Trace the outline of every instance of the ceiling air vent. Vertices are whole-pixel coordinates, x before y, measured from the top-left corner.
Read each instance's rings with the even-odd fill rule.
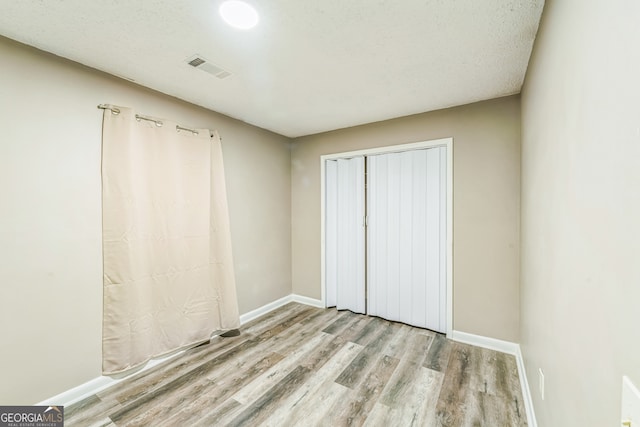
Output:
[[[197,68],[210,74],[211,74],[220,79],[223,79],[231,75],[231,73],[215,65],[199,55],[195,55],[186,59],[186,62],[193,67]]]

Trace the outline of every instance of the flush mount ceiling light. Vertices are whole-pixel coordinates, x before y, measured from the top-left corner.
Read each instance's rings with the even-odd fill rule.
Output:
[[[237,0],[229,0],[222,3],[219,9],[220,14],[226,23],[233,27],[244,30],[252,28],[258,23],[259,18],[255,9],[245,2]]]

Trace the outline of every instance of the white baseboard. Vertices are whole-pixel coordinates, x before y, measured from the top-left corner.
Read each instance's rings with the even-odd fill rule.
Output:
[[[528,427],[537,427],[537,423],[534,411],[532,399],[527,377],[520,345],[512,342],[476,335],[454,330],[449,338],[455,341],[506,353],[515,356],[521,387],[524,402],[523,402],[527,415]]]
[[[510,354],[515,356],[518,348],[518,344],[512,342],[476,335],[454,330],[449,338],[455,341],[476,346],[485,348]]]
[[[295,302],[319,308],[325,308],[323,301],[304,296],[295,294],[291,294],[246,313],[240,316],[240,320],[241,324],[244,324],[268,313],[291,302]]]
[[[323,301],[316,299],[308,297],[295,294],[292,294],[292,301],[295,302],[315,307],[320,308],[325,308],[325,305]]]
[[[240,315],[240,320],[241,326],[255,319],[272,311],[293,301],[292,294],[286,296],[255,309],[244,314]]]
[[[36,404],[37,406],[51,405],[68,406],[102,391],[134,375],[152,368],[152,367],[181,355],[185,351],[181,351],[167,357],[151,360],[141,369],[133,373],[129,376],[117,379],[106,376],[100,376],[80,385]],[[304,296],[293,294],[284,297],[251,311],[240,316],[240,323],[244,324],[291,302],[296,302],[315,307],[324,308],[322,301]]]

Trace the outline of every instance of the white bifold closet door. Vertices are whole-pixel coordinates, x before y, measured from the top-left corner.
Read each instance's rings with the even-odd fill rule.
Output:
[[[367,264],[368,314],[446,333],[446,217],[446,177],[446,146],[395,153],[374,155],[367,158],[367,214],[368,218],[367,237]]]
[[[325,274],[327,307],[335,306],[339,309],[346,309],[359,313],[366,313],[365,296],[365,231],[364,224],[365,208],[364,157],[355,157],[348,159],[327,160],[326,164],[325,177],[325,208],[326,212],[325,231]]]

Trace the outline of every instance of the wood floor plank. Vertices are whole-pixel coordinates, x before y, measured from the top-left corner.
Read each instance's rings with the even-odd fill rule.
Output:
[[[166,421],[156,424],[158,427],[189,426],[202,418],[203,414],[216,412],[218,407],[223,405],[225,401],[231,398],[236,390],[241,389],[282,360],[284,356],[276,353],[272,353],[263,357],[255,363],[251,363],[247,368],[230,372],[226,371],[219,373],[219,377],[212,381],[206,383],[207,386],[200,389],[198,395],[189,398],[185,405],[180,402],[173,402],[172,408],[181,408],[177,411],[173,410],[168,417],[157,417],[153,415],[153,411],[149,411],[154,419],[162,419]]]
[[[473,348],[473,365],[472,374],[470,380],[470,388],[476,391],[488,394],[510,397],[511,391],[509,384],[509,373],[507,372],[506,355],[489,350],[480,348]]]
[[[93,395],[73,405],[66,406],[64,411],[65,421],[65,425],[70,426],[81,426],[83,427],[88,425],[109,423],[112,421],[104,417],[104,413],[121,408],[121,406],[115,399],[107,400],[101,400],[97,395]]]
[[[264,422],[277,407],[293,392],[303,385],[312,372],[308,369],[304,367],[298,366],[277,384],[265,393],[256,401],[251,404],[237,416],[230,420],[228,426],[258,425]]]
[[[309,323],[314,323],[319,329],[318,330],[324,329],[334,322],[337,319],[343,316],[347,312],[329,309],[317,308],[315,313],[307,318],[301,321],[301,325],[305,325]]]
[[[92,421],[87,423],[75,424],[76,425],[84,427],[116,427],[116,425],[107,417],[104,418]],[[73,424],[68,424],[65,418],[65,426],[75,425]]]
[[[134,412],[138,411],[138,415],[126,421],[128,425],[148,425],[152,420],[159,419],[163,420],[176,416],[183,420],[187,419],[194,420],[201,412],[214,409],[232,395],[237,389],[242,387],[284,358],[281,354],[256,351],[242,354],[224,364],[212,365],[210,370],[193,378],[190,384],[172,388],[149,402],[152,408],[146,407],[140,414],[140,405],[136,405]],[[189,410],[182,413],[174,408],[182,408],[190,406]],[[186,425],[189,423],[170,423],[166,425]]]
[[[324,349],[334,338],[326,334],[318,334],[287,355],[282,361],[265,372],[245,387],[241,388],[231,397],[242,404],[248,404],[256,399],[284,378],[292,370],[299,365],[301,359],[305,359],[309,357],[320,349]]]
[[[370,338],[364,341],[356,342],[369,348],[381,354],[383,354],[388,342],[391,340],[397,327],[394,323],[385,320],[381,320],[377,325],[377,329],[374,333],[370,335]]]
[[[419,368],[417,377],[413,388],[408,390],[408,397],[404,404],[394,408],[394,412],[399,418],[408,414],[411,419],[410,425],[437,425],[436,408],[444,377],[442,373],[425,368]]]
[[[363,425],[363,427],[383,427],[395,425],[400,425],[395,422],[395,419],[391,413],[393,409],[388,406],[383,404],[378,401],[372,408],[368,416]]]
[[[344,311],[330,310],[333,312],[337,313],[334,321],[322,331],[328,334],[336,334],[340,331],[347,327],[347,325],[353,321],[361,317],[349,311]]]
[[[478,366],[477,371],[484,373],[484,377],[485,391],[480,393],[491,395],[488,401],[493,403],[493,407],[498,408],[492,413],[499,413],[505,415],[513,425],[521,425],[526,424],[526,414],[521,396],[521,392],[516,363],[514,356],[485,349],[478,349],[482,354],[482,359],[481,366]]]
[[[132,424],[134,419],[140,419],[141,415],[146,413],[159,405],[163,402],[172,398],[176,394],[181,393],[191,387],[191,393],[195,392],[194,388],[202,386],[197,380],[212,370],[220,367],[225,363],[244,354],[250,354],[250,350],[260,344],[260,340],[255,338],[246,341],[213,359],[208,360],[200,364],[183,375],[175,379],[132,402],[112,414],[111,419],[118,424],[123,423]]]
[[[381,352],[386,355],[400,359],[405,351],[406,340],[408,339],[409,335],[413,328],[405,324],[399,323],[392,323],[392,334],[382,348]]]
[[[132,377],[77,404],[66,408],[67,424],[71,426],[155,426],[159,427],[228,425],[235,426],[338,426],[342,425],[391,426],[527,426],[515,357],[450,341],[441,334],[382,319],[331,309],[322,309],[291,303],[245,325],[239,337],[213,338],[209,344],[188,350],[178,357]]]
[[[349,312],[347,315],[348,316],[346,324],[340,326],[337,330],[333,331],[333,329],[325,332],[341,337],[347,341],[354,341],[355,339],[361,332],[371,321],[370,317],[354,314]]]
[[[306,308],[295,313],[291,315],[286,317],[277,324],[270,327],[270,328],[263,330],[258,333],[255,333],[255,339],[259,340],[260,342],[268,340],[286,330],[288,330],[292,327],[311,315],[315,309],[311,307]]]
[[[335,382],[348,388],[355,389],[365,377],[378,357],[375,351],[370,348],[364,348],[358,355],[339,375],[335,380]]]
[[[467,345],[453,342],[447,368],[436,407],[437,422],[444,427],[463,425],[467,415],[465,411],[465,404],[469,390],[469,385],[471,365],[471,359],[472,347]]]
[[[504,357],[506,368],[505,368],[508,386],[510,393],[509,397],[497,396],[505,401],[511,401],[510,411],[514,414],[514,419],[517,420],[517,425],[527,425],[527,415],[522,394],[522,390],[519,377],[516,358],[512,355],[508,355],[503,353],[498,353]]]
[[[207,427],[225,425],[221,422],[225,418],[239,410],[242,406],[241,404],[233,399],[229,399],[214,411],[209,413],[203,414],[198,421],[194,422],[193,427]]]
[[[356,343],[365,346],[374,340],[378,338],[381,333],[381,328],[389,329],[389,322],[379,318],[374,317],[370,317],[368,322],[365,327],[360,330],[351,340]]]
[[[291,394],[265,421],[266,425],[312,425],[326,418],[326,414],[334,411],[334,407],[339,407],[346,395],[346,388],[337,384],[333,380],[345,366],[351,362],[362,350],[362,346],[348,341],[337,351],[333,357],[312,374],[306,382],[296,392]]]
[[[362,330],[370,323],[371,319],[366,316],[353,314],[349,312],[348,316],[350,320],[336,329],[330,329],[336,334],[334,339],[320,352],[302,362],[302,365],[307,367],[312,370],[316,370],[338,351],[346,342],[353,342],[355,337],[359,336]]]
[[[329,318],[327,311],[318,309],[320,313],[315,313],[304,319],[300,323],[296,328],[294,333],[288,330],[283,331],[279,335],[275,336],[270,340],[271,342],[270,350],[281,354],[286,355],[294,351],[299,347],[301,342],[304,342],[318,336],[318,331],[326,324],[325,320]]]
[[[412,388],[416,375],[422,365],[432,338],[425,335],[414,334],[407,339],[405,350],[398,367],[386,386],[383,394],[381,398],[382,403],[390,407],[396,407],[406,400],[407,391]]]
[[[241,332],[249,334],[259,334],[282,322],[284,319],[289,318],[308,308],[309,307],[294,303],[289,303],[247,323],[240,328]]]
[[[437,371],[442,372],[446,370],[451,351],[452,343],[440,334],[435,334],[424,364],[424,367]]]
[[[396,420],[397,425],[421,425],[416,423],[416,419],[421,422],[427,417],[432,418],[435,413],[436,405],[440,392],[443,376],[442,374],[422,366],[428,354],[428,350],[432,342],[432,335],[411,334],[407,339],[404,348],[403,356],[397,368],[382,393],[380,400],[389,410],[385,411],[380,408],[376,409],[381,412],[382,420],[379,425]],[[435,421],[434,417],[431,421]]]
[[[330,421],[331,415],[339,412],[341,407],[348,398],[351,392],[349,389],[334,382],[330,381],[320,388],[318,395],[318,399],[309,399],[308,402],[314,402],[314,405],[308,405],[306,410],[301,410],[296,416],[289,418],[291,425],[300,426],[306,425],[311,426],[322,427],[331,426]]]
[[[467,418],[472,418],[478,422],[489,423],[494,422],[497,415],[508,421],[510,425],[519,425],[526,420],[526,415],[521,401],[519,397],[521,393],[517,373],[517,367],[513,356],[477,347],[471,347],[471,367],[469,381],[470,394],[467,399],[468,414]]]
[[[352,389],[359,385],[369,371],[370,365],[376,361],[382,353],[383,344],[392,335],[393,331],[391,327],[391,323],[385,320],[374,318],[359,331],[353,338],[353,342],[363,345],[365,345],[365,349],[343,370],[335,381],[339,384]]]
[[[381,398],[372,410],[364,425],[369,426],[389,426],[393,425],[402,426],[438,426],[436,415],[436,407],[444,375],[442,373],[418,366],[415,371],[412,379],[402,389],[395,391],[392,406],[388,405],[388,396],[386,402]],[[394,375],[402,368],[399,365]]]
[[[354,397],[346,404],[333,425],[340,425],[359,426],[363,425],[369,413],[377,401],[389,378],[397,367],[399,360],[385,355],[380,355],[375,364],[369,372],[364,380],[359,386]]]

